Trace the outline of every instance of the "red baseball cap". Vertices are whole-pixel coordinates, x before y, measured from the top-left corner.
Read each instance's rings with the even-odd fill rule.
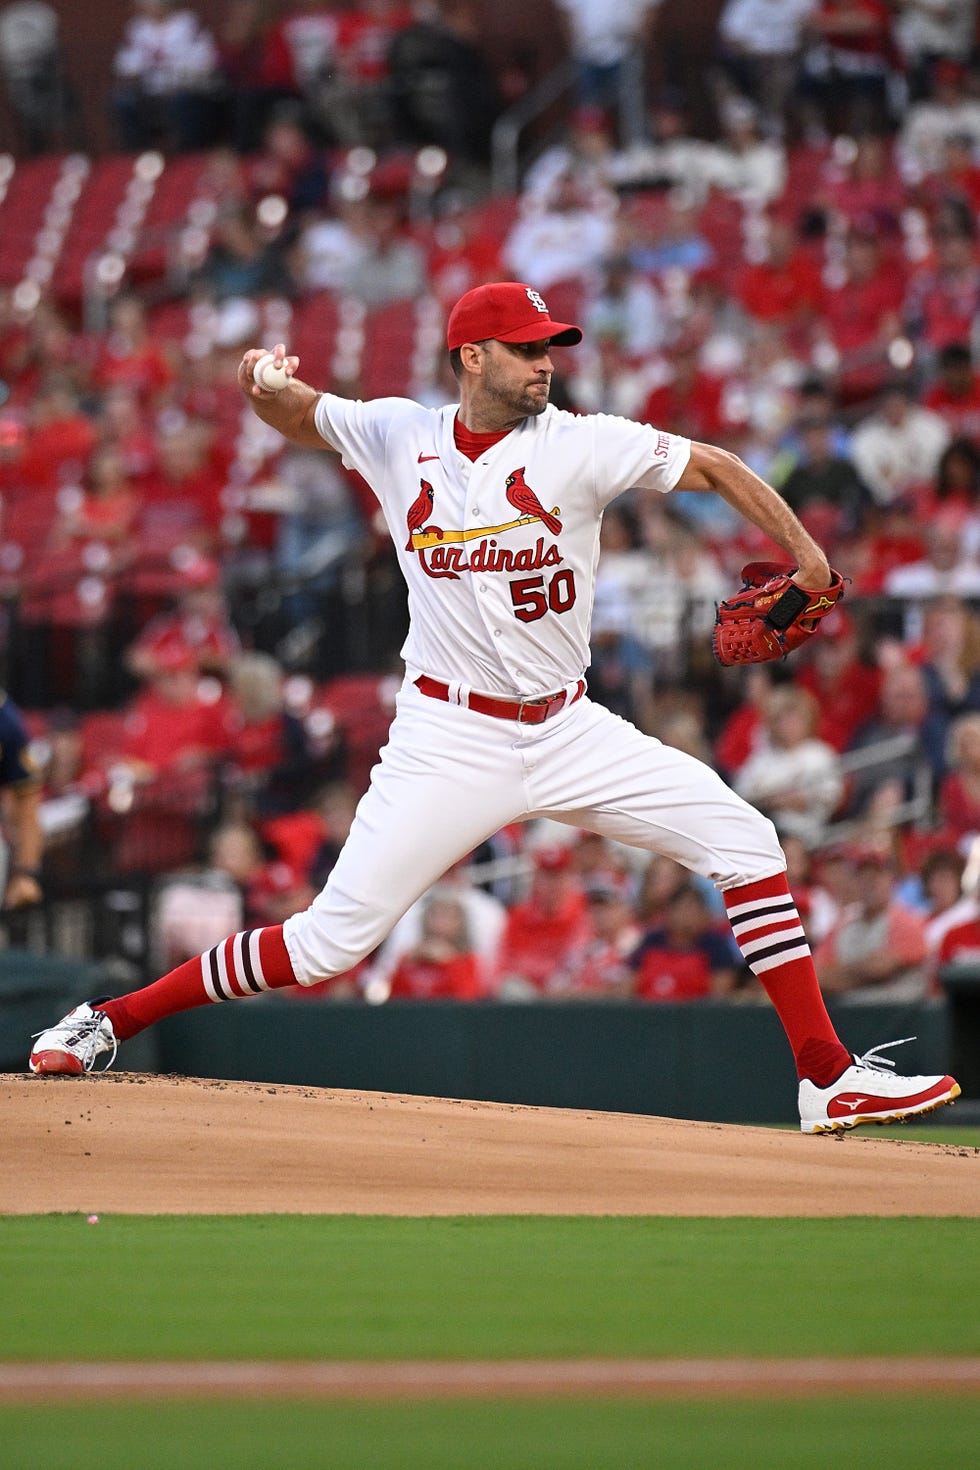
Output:
[[[582,339],[582,331],[577,325],[552,320],[546,302],[536,290],[521,282],[495,282],[476,287],[463,295],[457,302],[450,313],[447,329],[447,344],[450,351],[468,342],[472,343],[491,339],[507,343],[522,343],[548,340],[558,345],[577,345]]]

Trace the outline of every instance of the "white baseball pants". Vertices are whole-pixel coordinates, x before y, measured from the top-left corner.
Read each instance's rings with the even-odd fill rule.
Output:
[[[284,940],[299,984],[311,985],[349,970],[379,945],[404,911],[452,866],[500,828],[516,820],[545,816],[645,850],[670,856],[724,890],[784,871],[785,862],[773,824],[732,791],[709,766],[648,736],[585,696],[537,726],[500,719],[424,696],[407,680],[398,696],[396,717],[345,844],[325,887],[307,910],[291,917],[283,926]]]

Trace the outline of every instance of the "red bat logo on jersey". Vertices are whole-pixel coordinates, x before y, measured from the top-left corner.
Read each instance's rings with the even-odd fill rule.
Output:
[[[421,487],[420,493],[407,512],[408,539],[406,551],[413,551],[413,534],[423,528],[433,510],[434,502],[434,491],[432,485],[423,479],[420,483]],[[427,530],[441,539],[443,534],[440,528],[431,525]]]
[[[524,466],[509,474],[506,480],[506,497],[509,503],[525,515],[531,515],[541,520],[551,534],[557,536],[562,532],[562,523],[554,514],[544,509],[536,494],[524,481]]]

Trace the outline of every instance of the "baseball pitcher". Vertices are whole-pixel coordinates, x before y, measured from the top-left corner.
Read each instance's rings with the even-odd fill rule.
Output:
[[[797,1062],[801,1129],[819,1132],[896,1119],[948,1104],[960,1091],[950,1076],[898,1076],[881,1048],[853,1057],[839,1039],[824,1006],[806,936],[786,880],[784,858],[773,825],[728,788],[712,768],[657,741],[589,699],[586,690],[590,621],[603,508],[632,486],[667,495],[676,489],[718,494],[786,551],[787,566],[748,566],[742,591],[719,608],[714,653],[725,664],[781,658],[815,632],[842,592],[843,581],[779,495],[730,452],[609,415],[576,416],[549,405],[553,345],[576,345],[583,335],[577,325],[553,320],[540,293],[520,282],[478,286],[460,299],[449,316],[447,342],[460,400],[434,410],[400,398],[353,402],[306,385],[282,343],[271,349],[286,385],[269,388],[255,382],[254,365],[270,348],[249,349],[239,365],[238,380],[256,414],[299,447],[334,447],[374,487],[409,589],[410,630],[402,651],[406,670],[389,736],[330,880],[308,909],[279,925],[239,933],[143,989],[117,999],[85,1003],[36,1039],[29,1063],[35,1073],[81,1073],[120,1042],[175,1011],[339,976],[377,948],[400,916],[444,871],[507,823],[543,816],[671,857],[719,888],[742,954],[777,1009]]]

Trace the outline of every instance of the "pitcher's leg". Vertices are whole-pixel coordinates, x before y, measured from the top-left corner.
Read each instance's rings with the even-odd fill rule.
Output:
[[[414,725],[411,739],[403,732],[388,747],[358,808],[349,835],[326,885],[309,909],[286,920],[283,931],[298,983],[308,985],[347,971],[382,943],[398,918],[449,868],[496,831],[525,813],[519,758],[495,730],[477,749],[471,749],[473,720],[494,723],[456,708],[447,711],[448,721],[436,717]]]
[[[667,855],[713,882],[722,892],[739,950],[773,1002],[793,1050],[799,1075],[824,1086],[835,1080],[852,1063],[850,1054],[839,1040],[824,1003],[803,925],[786,881],[784,859],[773,824],[732,791],[710,767],[683,752],[661,744],[605,710],[589,704],[575,732],[567,721],[562,779],[571,808],[560,817],[619,841]],[[535,787],[534,800],[561,801],[557,782],[551,792]],[[543,804],[542,814],[560,815]]]
[[[560,747],[535,763],[529,794],[533,811],[593,830],[616,841],[666,855],[714,883],[721,890],[784,871],[786,863],[773,825],[727,786],[718,774],[704,763],[639,731],[635,726],[590,701],[582,700],[554,733],[561,736]]]
[[[445,871],[499,827],[525,814],[520,761],[509,733],[461,708],[446,709],[414,692],[399,696],[399,714],[329,883],[307,911],[277,925],[232,936],[149,985],[124,996],[83,1005],[38,1037],[29,1062],[33,1071],[59,1073],[89,1071],[98,1056],[166,1016],[203,1005],[237,999],[296,984],[312,984],[348,970],[378,945],[399,915]]]

